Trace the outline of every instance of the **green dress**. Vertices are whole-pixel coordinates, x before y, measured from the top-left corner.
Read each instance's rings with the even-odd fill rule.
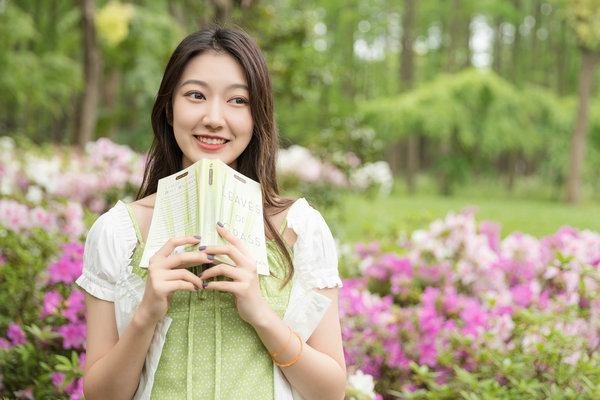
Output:
[[[273,362],[252,326],[239,317],[232,293],[201,289],[195,292],[179,291],[174,292],[166,315],[172,319],[162,351],[152,390],[151,399],[274,399]],[[291,290],[291,282],[281,288],[288,271],[284,258],[273,241],[267,241],[267,248],[270,276],[260,276],[260,287],[263,296],[271,308],[281,317],[285,314]],[[132,271],[145,280],[148,271],[139,267],[144,245],[134,214],[128,206],[128,210],[134,225],[139,243],[132,256]],[[201,272],[202,266],[192,268],[193,273]],[[287,220],[280,229],[282,233],[287,224]]]

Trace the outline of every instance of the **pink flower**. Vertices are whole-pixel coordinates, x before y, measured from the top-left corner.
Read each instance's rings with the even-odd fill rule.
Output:
[[[21,399],[35,400],[35,398],[33,394],[33,389],[31,388],[28,388],[14,392],[15,397]]]
[[[83,378],[81,377],[79,378],[73,379],[71,383],[65,387],[64,391],[68,394],[70,395],[69,400],[79,400],[83,398]]]
[[[0,255],[0,267],[4,266],[7,262],[8,261],[5,255],[1,254]]]
[[[533,292],[529,284],[522,284],[514,287],[510,290],[514,303],[522,307],[527,307],[530,303],[533,297]]]
[[[56,388],[60,389],[60,387],[64,381],[65,380],[65,376],[63,373],[57,372],[55,372],[51,374],[51,379],[53,383]]]
[[[83,347],[86,335],[86,326],[82,323],[77,324],[67,324],[59,327],[57,331],[63,338],[63,348],[67,349],[71,348],[78,349]]]
[[[10,323],[7,332],[7,338],[11,340],[13,346],[15,346],[23,344],[26,342],[25,336],[23,331],[19,325],[15,323]]]
[[[78,278],[82,271],[83,265],[83,245],[76,243],[69,243],[62,246],[63,254],[59,260],[51,264],[48,268],[48,272],[50,276],[50,284],[54,283],[63,282],[67,284],[71,284]]]
[[[3,349],[10,349],[12,347],[9,341],[5,340],[5,339],[0,337],[0,350]]]
[[[52,290],[54,291],[47,292],[44,299],[43,304],[42,310],[39,317],[41,319],[48,315],[56,314],[58,311],[60,306],[63,299],[61,295],[57,290]]]
[[[74,289],[69,297],[65,302],[66,306],[64,313],[65,317],[73,323],[79,322],[79,314],[85,311],[84,295],[82,291]]]

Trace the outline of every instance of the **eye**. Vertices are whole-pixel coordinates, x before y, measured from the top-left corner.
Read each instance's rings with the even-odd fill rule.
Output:
[[[200,92],[196,91],[192,91],[185,94],[184,96],[188,97],[194,100],[201,100],[205,99],[205,96]]]
[[[240,105],[245,104],[249,104],[249,101],[243,97],[235,97],[230,100],[230,102]]]

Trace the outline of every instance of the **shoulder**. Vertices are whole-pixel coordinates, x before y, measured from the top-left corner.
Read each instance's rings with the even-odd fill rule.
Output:
[[[300,198],[288,209],[288,227],[294,230],[298,237],[293,247],[294,257],[294,274],[309,287],[316,288],[324,288],[342,286],[338,273],[337,246],[330,230],[321,213],[309,204],[304,198]]]
[[[97,219],[88,233],[85,245],[82,274],[76,282],[86,291],[94,296],[107,301],[114,301],[114,286],[124,267],[128,265],[133,251],[137,243],[135,231],[125,203],[119,201],[116,205]]]
[[[323,230],[330,232],[326,223],[320,212],[311,205],[308,202],[305,198],[301,198],[294,201],[287,211],[287,215],[288,227],[294,230],[298,236],[316,230]]]
[[[120,260],[127,259],[137,244],[137,239],[134,227],[125,203],[119,201],[109,210],[98,218],[92,226],[87,236],[86,240],[84,256],[84,267],[95,268],[108,268],[115,267],[115,263],[120,264]]]

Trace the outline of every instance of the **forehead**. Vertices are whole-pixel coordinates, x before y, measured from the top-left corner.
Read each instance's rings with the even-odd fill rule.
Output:
[[[229,54],[224,52],[207,51],[193,57],[186,65],[182,73],[180,80],[179,85],[190,79],[196,79],[215,84],[240,84],[247,85],[244,70],[234,57]]]

